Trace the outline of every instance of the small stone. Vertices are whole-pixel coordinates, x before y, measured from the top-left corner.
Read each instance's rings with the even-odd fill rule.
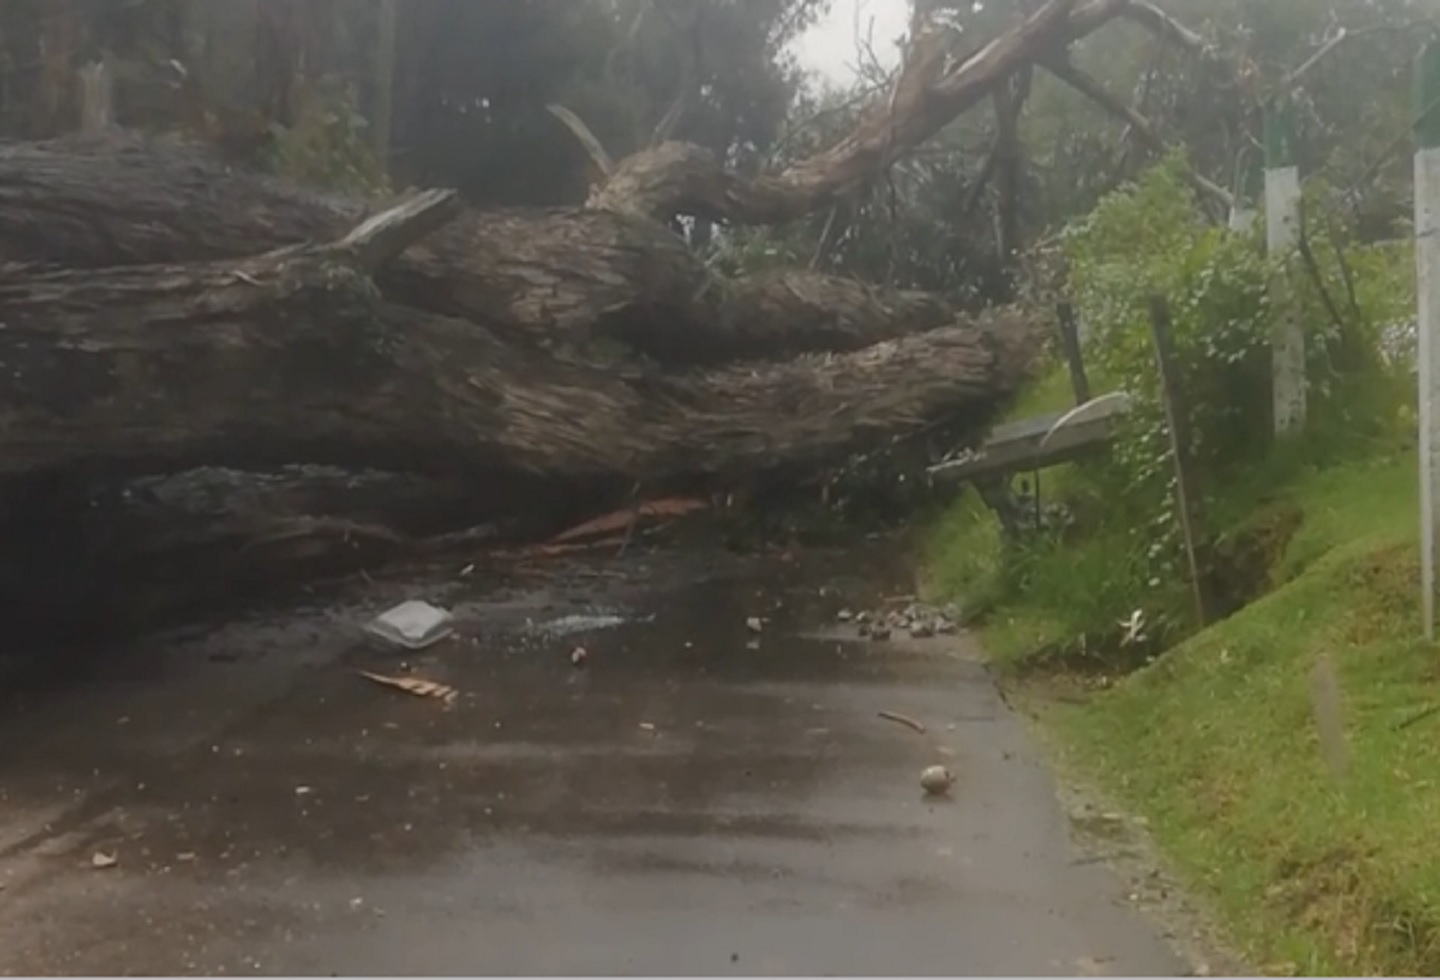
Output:
[[[947,793],[955,783],[956,779],[954,773],[945,766],[938,765],[927,768],[921,775],[921,784],[927,795],[936,796]]]
[[[935,630],[938,635],[947,636],[953,636],[959,634],[959,628],[957,624],[948,618],[942,618],[935,624]]]
[[[929,639],[935,636],[935,628],[930,624],[922,622],[917,622],[911,627],[910,631],[912,638],[919,639]]]
[[[91,863],[93,868],[102,870],[116,867],[118,864],[118,856],[114,854],[108,854],[101,852],[97,852],[93,854]]]
[[[870,614],[863,611],[855,615],[855,621],[861,624],[865,624],[870,622],[872,618]]]
[[[861,623],[858,628],[858,635],[863,638],[871,636],[872,630],[871,625]]]
[[[573,666],[577,667],[582,667],[586,662],[588,655],[587,650],[582,646],[574,649],[570,656],[570,660]]]
[[[838,621],[844,623],[852,622],[855,618],[855,614],[850,609],[840,610],[837,616]]]
[[[893,634],[891,629],[886,626],[877,626],[871,630],[871,639],[877,641],[886,641],[890,640]]]
[[[746,622],[747,627],[751,632],[760,633],[764,631],[764,622],[758,617],[749,617]]]

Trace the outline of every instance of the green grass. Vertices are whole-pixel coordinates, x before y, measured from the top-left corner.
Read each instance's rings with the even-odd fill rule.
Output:
[[[1224,622],[1191,636],[1151,664],[1077,704],[1049,704],[1043,718],[1068,767],[1098,781],[1149,822],[1160,845],[1199,896],[1208,898],[1251,963],[1270,972],[1440,975],[1440,714],[1424,714],[1440,701],[1440,651],[1422,641],[1419,615],[1416,456],[1393,448],[1411,438],[1402,425],[1388,444],[1352,445],[1273,460],[1209,496],[1208,526],[1238,532],[1284,524],[1265,560],[1268,593]],[[927,589],[986,610],[983,637],[1001,667],[1035,667],[1037,653],[1116,626],[1117,612],[1137,603],[1165,611],[1185,602],[1184,588],[1144,581],[1136,535],[1098,500],[1083,522],[1084,534],[1028,541],[1006,553],[989,512],[972,496],[956,507],[931,535]],[[1349,769],[1337,778],[1322,755],[1312,692],[1312,671],[1322,658],[1334,665],[1341,689]],[[1083,473],[1046,474],[1049,487],[1084,495]],[[1013,415],[1041,410],[1027,401]]]
[[[1225,622],[1206,631],[1078,709],[1058,709],[1049,716],[1074,762],[1093,770],[1151,823],[1162,846],[1200,889],[1209,893],[1256,963],[1287,963],[1306,975],[1345,972],[1436,975],[1440,964],[1440,718],[1407,723],[1440,699],[1435,650],[1420,640],[1414,458],[1339,468],[1311,478],[1293,491],[1307,518],[1285,557],[1287,584]],[[1350,758],[1347,776],[1336,778],[1321,755],[1310,691],[1310,672],[1322,654],[1332,659],[1340,677]]]

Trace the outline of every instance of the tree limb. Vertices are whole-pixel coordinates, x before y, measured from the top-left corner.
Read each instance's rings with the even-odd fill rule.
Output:
[[[460,199],[454,190],[429,190],[410,195],[392,207],[366,220],[329,249],[333,254],[341,255],[358,270],[372,274],[414,245],[458,217],[462,210]]]
[[[1123,6],[1118,15],[1141,26],[1163,40],[1179,46],[1193,53],[1199,54],[1210,50],[1209,42],[1202,36],[1179,22],[1159,8],[1144,0],[1131,0]]]
[[[1165,153],[1170,147],[1148,119],[1110,93],[1099,81],[1067,61],[1053,59],[1042,62],[1046,70],[1116,118],[1128,124],[1133,132],[1156,152]],[[1228,211],[1233,205],[1233,194],[1191,169],[1186,169],[1187,180],[1202,197],[1220,204]]]
[[[563,105],[557,103],[547,106],[548,111],[565,125],[581,144],[604,178],[609,178],[615,167],[613,159],[593,132],[576,114]]]
[[[590,208],[640,215],[665,222],[678,213],[740,224],[771,224],[792,220],[830,205],[938,133],[945,125],[989,96],[1019,70],[1043,58],[1049,58],[1118,17],[1128,17],[1181,43],[1194,42],[1194,33],[1169,27],[1170,19],[1139,0],[1049,0],[1038,11],[954,66],[944,57],[908,57],[888,97],[878,101],[862,114],[853,131],[833,146],[776,174],[748,181],[726,171],[714,155],[691,145],[668,143],[621,161],[609,181],[590,196]],[[922,45],[931,37],[923,35],[911,44]]]

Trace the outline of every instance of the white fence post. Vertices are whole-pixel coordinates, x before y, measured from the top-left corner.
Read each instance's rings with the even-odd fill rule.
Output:
[[[1440,374],[1440,112],[1433,111],[1440,100],[1440,42],[1431,41],[1419,55],[1415,68],[1415,248],[1417,268],[1417,310],[1419,399],[1419,461],[1421,489],[1422,604],[1426,639],[1435,640],[1437,527],[1436,514],[1436,492],[1440,477]]]
[[[1293,106],[1282,96],[1267,103],[1265,110],[1265,190],[1268,252],[1289,265],[1294,262],[1301,231],[1301,184],[1294,150],[1295,132]],[[1281,273],[1271,288],[1281,314],[1276,320],[1272,335],[1274,432],[1280,437],[1297,434],[1304,429],[1306,414],[1306,361],[1303,325],[1293,302],[1293,290],[1287,273]]]

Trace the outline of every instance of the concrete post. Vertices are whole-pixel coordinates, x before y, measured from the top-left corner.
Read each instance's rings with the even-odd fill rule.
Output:
[[[1431,41],[1418,57],[1415,69],[1415,221],[1418,307],[1417,312],[1419,388],[1419,456],[1421,493],[1422,603],[1426,639],[1435,640],[1436,620],[1437,492],[1440,481],[1440,112],[1433,111],[1440,98],[1440,41]]]
[[[1265,108],[1265,188],[1268,252],[1290,265],[1298,251],[1301,228],[1301,185],[1294,149],[1295,134],[1293,106],[1282,97],[1271,101]],[[1274,431],[1280,437],[1303,432],[1306,414],[1306,370],[1303,326],[1291,298],[1293,294],[1289,276],[1281,273],[1272,288],[1277,308],[1283,312],[1276,320],[1272,334]]]
[[[1246,233],[1252,228],[1258,216],[1258,205],[1264,190],[1264,171],[1259,156],[1247,147],[1241,153],[1237,162],[1233,190],[1233,204],[1229,217],[1229,229],[1238,233]]]

